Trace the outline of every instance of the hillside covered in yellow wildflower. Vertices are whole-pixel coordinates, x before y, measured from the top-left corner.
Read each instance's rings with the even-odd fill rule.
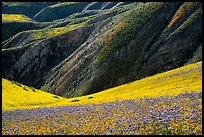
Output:
[[[122,101],[128,99],[134,99],[148,97],[148,98],[168,95],[171,96],[177,95],[181,93],[188,92],[198,92],[202,91],[202,62],[199,62],[169,71],[152,76],[136,81],[116,87],[105,90],[98,93],[88,95],[80,97],[70,98],[65,98],[58,96],[32,88],[22,85],[18,83],[12,82],[2,78],[2,100],[3,110],[24,109],[36,108],[45,107],[57,106],[78,105],[87,104],[104,103],[116,101]]]

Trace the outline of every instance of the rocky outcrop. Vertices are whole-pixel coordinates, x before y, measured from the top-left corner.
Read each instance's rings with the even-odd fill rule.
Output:
[[[8,60],[9,61],[13,59],[10,57],[11,54],[16,61],[12,61],[8,64],[10,65],[4,65],[7,66],[3,68],[3,72],[7,71],[5,72],[7,73],[2,73],[2,76],[13,80],[18,81],[27,85],[37,87],[35,88],[40,88],[43,84],[44,83],[43,78],[48,72],[49,70],[55,66],[60,62],[67,57],[83,43],[88,35],[89,31],[91,31],[91,27],[88,27],[84,28],[78,29],[66,34],[56,37],[49,39],[35,41],[24,46],[15,48],[9,48],[5,50],[2,51],[3,55],[3,64],[7,64]],[[14,50],[17,54],[18,55],[13,54]],[[23,49],[23,53],[21,52]]]

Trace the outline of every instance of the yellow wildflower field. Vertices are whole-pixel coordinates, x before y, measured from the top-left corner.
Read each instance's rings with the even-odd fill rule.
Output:
[[[148,77],[126,84],[112,88],[93,94],[80,97],[70,98],[65,98],[58,96],[39,90],[25,86],[20,84],[16,84],[3,78],[2,79],[2,110],[26,109],[35,108],[47,107],[56,106],[68,106],[73,105],[105,103],[108,102],[121,101],[129,99],[145,98],[149,98],[163,96],[167,95],[172,96],[178,95],[178,94],[186,92],[198,92],[202,91],[202,61],[196,63],[185,66],[172,70],[162,73],[158,74]]]

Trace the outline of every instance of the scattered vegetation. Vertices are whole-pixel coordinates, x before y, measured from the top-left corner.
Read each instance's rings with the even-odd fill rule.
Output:
[[[28,91],[30,91],[25,87],[23,87],[23,90]]]
[[[48,104],[52,104],[56,102],[60,99],[64,99],[61,97],[57,96],[59,99],[53,98],[53,94],[52,94],[35,89],[35,92],[33,92],[33,88],[28,87],[24,85],[21,85],[15,82],[15,83],[2,78],[2,110],[18,109],[27,108],[33,108],[47,106]]]
[[[185,2],[185,3],[180,6],[180,7],[176,12],[174,16],[169,24],[165,30],[166,31],[168,29],[180,19],[190,11],[194,8],[195,8],[201,4],[198,2]]]
[[[186,28],[190,25],[194,23],[201,15],[202,17],[202,6],[199,7],[188,17],[186,21],[185,21],[174,31],[168,36],[166,40],[174,36],[178,33],[185,29]]]
[[[79,102],[79,100],[77,99],[73,100],[70,102]]]
[[[25,30],[27,31],[22,31],[16,34],[10,38],[3,42],[3,48],[7,48],[10,47],[11,45],[15,45],[17,43],[21,40],[23,39],[21,39],[24,35],[24,38],[31,34],[32,32],[32,30]],[[6,46],[4,46],[5,44]],[[8,47],[6,47],[7,45]]]
[[[117,49],[125,45],[135,37],[135,35],[144,23],[157,11],[162,8],[163,4],[164,3],[154,2],[150,2],[148,3],[143,4],[141,3],[137,4],[134,9],[129,11],[125,12],[123,17],[120,22],[117,23],[113,28],[114,29],[110,29],[105,36],[103,42],[103,46],[97,58],[97,62],[96,63],[97,67],[101,65],[106,59],[109,55]]]
[[[89,97],[87,98],[90,99],[95,98],[91,96]]]
[[[53,37],[59,35],[60,35],[69,31],[70,31],[86,26],[87,26],[89,25],[85,22],[81,22],[83,23],[69,25],[68,23],[68,25],[64,27],[52,28],[46,28],[39,30],[34,30],[32,36],[31,35],[30,40],[34,40],[48,38]]]
[[[33,90],[31,91],[36,92],[36,89],[32,87],[30,88]]]
[[[53,96],[53,97],[58,99],[58,96]]]
[[[7,39],[4,43],[4,45],[12,45],[13,42],[14,44],[19,42],[19,40],[26,39],[28,40],[26,41],[30,41],[42,39],[54,37],[60,35],[61,35],[68,32],[82,27],[86,27],[90,25],[91,24],[87,23],[90,18],[84,18],[82,19],[77,19],[73,20],[67,25],[63,27],[54,27],[54,25],[51,29],[51,25],[48,27],[41,29],[32,30],[28,30],[22,31],[16,34],[9,39]]]
[[[179,30],[186,28],[187,27],[197,20],[199,16],[200,17],[202,14],[202,7],[199,7],[186,21],[177,29],[181,29]]]
[[[23,86],[19,83],[14,81],[11,81],[11,83],[16,85],[20,87],[21,87]]]

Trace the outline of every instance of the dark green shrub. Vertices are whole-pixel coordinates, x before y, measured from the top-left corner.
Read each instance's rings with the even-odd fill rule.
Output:
[[[52,96],[55,98],[59,99],[59,97],[57,96]]]
[[[28,89],[24,87],[22,88],[27,91],[28,91]]]
[[[32,91],[35,92],[36,91],[35,88],[31,87]]]
[[[79,102],[79,100],[77,99],[73,100],[70,102]]]
[[[91,99],[95,97],[90,96],[92,97],[88,97],[88,99]]]

